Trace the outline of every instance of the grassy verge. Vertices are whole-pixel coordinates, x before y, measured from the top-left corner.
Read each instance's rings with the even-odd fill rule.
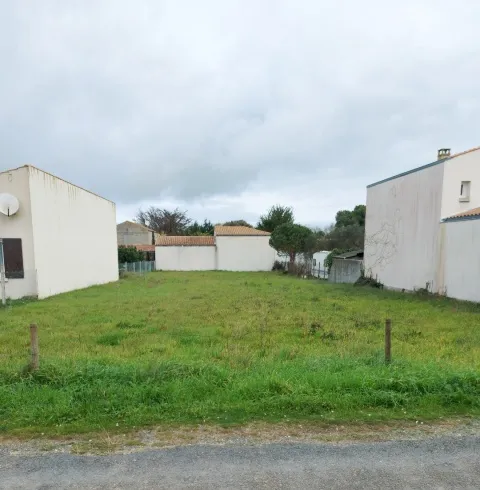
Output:
[[[0,312],[0,384],[0,429],[4,434],[41,433],[57,434],[154,425],[204,423],[229,424],[253,421],[285,421],[318,420],[328,422],[430,419],[457,415],[480,416],[480,338],[477,306],[436,298],[420,298],[391,292],[299,280],[275,274],[211,273],[156,273],[143,278],[129,278],[114,285],[92,288],[43,301],[17,305]],[[28,354],[28,323],[39,323],[42,369],[36,374],[22,372]],[[386,316],[393,318],[393,364],[385,367],[382,360],[383,323]]]

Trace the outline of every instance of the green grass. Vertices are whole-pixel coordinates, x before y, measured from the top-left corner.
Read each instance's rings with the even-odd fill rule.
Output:
[[[378,421],[392,419],[427,419],[463,415],[480,415],[480,306],[438,298],[427,298],[373,289],[302,280],[272,273],[155,273],[141,277],[129,277],[115,284],[95,287],[35,302],[18,303],[0,310],[0,431],[7,434],[83,432],[108,428],[127,428],[166,423],[185,424],[204,422],[227,424],[259,420]],[[32,374],[25,370],[29,353],[29,324],[35,322],[39,326],[41,370]],[[383,365],[384,320],[392,317],[392,365]]]

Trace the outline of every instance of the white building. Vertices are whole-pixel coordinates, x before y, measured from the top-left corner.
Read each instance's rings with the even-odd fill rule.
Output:
[[[305,259],[302,253],[296,254],[295,260],[295,264],[299,264],[298,265],[306,263],[313,276],[326,279],[328,276],[328,271],[324,264],[326,258],[330,252],[328,251],[320,251],[313,253],[312,258]],[[288,266],[290,259],[287,254],[282,254],[277,252],[276,255],[275,260],[281,263],[286,267]]]
[[[327,268],[324,263],[326,259],[330,252],[331,251],[320,251],[314,253],[312,259],[313,259],[312,263],[313,275],[318,275],[319,277],[328,278],[328,273]]]
[[[157,270],[215,270],[238,271],[270,271],[274,263],[276,252],[269,244],[270,233],[243,226],[215,226],[214,236],[159,236],[155,250]]]
[[[446,219],[441,223],[439,268],[443,275],[440,276],[440,291],[451,297],[480,303],[480,207],[479,207]]]
[[[180,271],[205,270],[216,270],[216,257],[215,236],[160,236],[155,247],[155,264],[156,270],[176,270]]]
[[[411,290],[425,288],[432,292],[443,294],[461,299],[480,301],[480,263],[479,258],[480,222],[475,208],[480,208],[480,147],[451,156],[449,149],[439,150],[438,158],[435,162],[372,184],[367,187],[367,200],[364,265],[366,274],[374,276],[388,288]]]
[[[114,203],[31,166],[25,166],[0,173],[0,204],[17,200],[18,210],[14,215],[10,212],[0,213],[0,234],[6,278],[5,289],[7,297],[13,299],[29,296],[43,298],[60,293],[118,280],[116,221],[116,211]]]

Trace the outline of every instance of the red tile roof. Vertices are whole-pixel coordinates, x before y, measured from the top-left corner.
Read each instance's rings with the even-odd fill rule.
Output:
[[[448,220],[454,220],[459,218],[462,219],[460,218],[480,217],[480,207],[478,207],[457,214],[444,219],[447,221]]]
[[[133,245],[137,250],[147,252],[154,252],[155,250],[155,245]]]
[[[214,236],[161,236],[157,238],[156,245],[159,246],[215,246],[215,240]]]
[[[271,233],[244,226],[229,226],[217,225],[214,229],[215,235],[220,236],[269,236]]]
[[[465,151],[454,154],[449,157],[447,157],[451,159],[468,153],[470,153],[479,150],[480,150],[480,146]]]

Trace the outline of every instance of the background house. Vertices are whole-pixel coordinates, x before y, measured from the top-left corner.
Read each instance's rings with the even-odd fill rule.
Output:
[[[217,270],[240,271],[270,271],[273,266],[276,252],[269,244],[270,233],[243,226],[215,226],[214,236],[163,236],[159,237],[156,248],[156,270]]]
[[[124,245],[124,246],[141,245],[155,245],[159,234],[153,230],[141,224],[130,221],[125,221],[117,225],[117,241],[119,246]]]
[[[176,270],[180,271],[201,270],[216,270],[216,257],[215,236],[161,236],[158,241],[156,247],[156,270]]]
[[[320,251],[314,253],[312,259],[312,275],[323,278],[328,278],[328,272],[327,268],[324,263],[325,259],[326,259],[330,252],[328,251]]]
[[[305,265],[306,269],[306,272],[311,273],[313,276],[325,279],[328,278],[328,271],[324,264],[326,258],[330,252],[328,251],[321,251],[313,253],[312,258],[305,258],[303,254],[298,253],[295,258],[295,264],[300,265]],[[283,264],[285,268],[289,268],[288,267],[290,260],[289,256],[286,254],[282,254],[277,252],[276,255],[275,260]]]
[[[480,300],[480,272],[478,268],[477,215],[475,209],[480,207],[480,147],[451,156],[448,149],[439,150],[437,161],[373,184],[367,187],[366,229],[365,234],[365,271],[390,288],[410,290],[426,288],[431,292],[445,294],[461,299]],[[459,275],[456,271],[464,270],[462,277],[465,287],[458,287]],[[465,261],[472,265],[466,267]]]
[[[0,237],[2,241],[3,257],[6,273],[6,296],[13,299],[29,296],[36,296],[40,298],[97,284],[118,280],[116,225],[116,209],[114,203],[56,177],[31,166],[25,166],[0,173],[0,194],[7,194],[15,197],[19,204],[18,212],[9,216],[0,212]]]

